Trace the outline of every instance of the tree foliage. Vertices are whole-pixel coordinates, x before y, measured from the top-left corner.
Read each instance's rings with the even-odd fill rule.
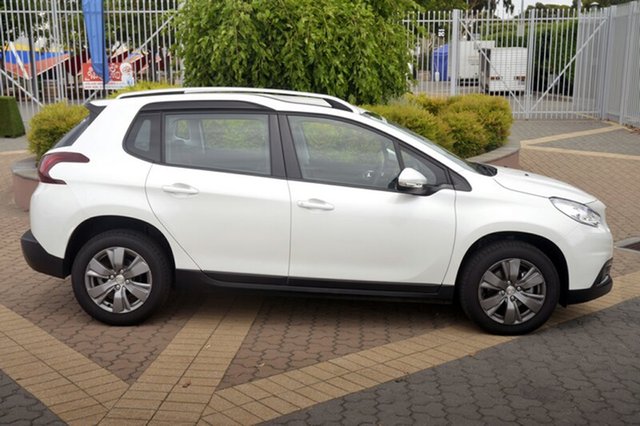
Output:
[[[415,0],[421,9],[428,11],[440,11],[458,9],[465,10],[469,8],[469,6],[466,0]]]
[[[406,92],[409,56],[404,28],[391,9],[373,9],[372,2],[384,7],[384,2],[340,0],[187,0],[177,16],[177,28],[181,43],[176,48],[178,55],[185,60],[185,84],[196,86],[244,86],[277,88],[326,93],[358,103],[377,103]]]

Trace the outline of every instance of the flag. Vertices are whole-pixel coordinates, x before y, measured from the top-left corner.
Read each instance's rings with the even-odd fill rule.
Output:
[[[82,7],[84,16],[86,33],[89,44],[89,49],[92,65],[96,74],[101,77],[105,85],[109,80],[109,69],[106,57],[105,37],[104,28],[104,15],[103,0],[82,0]]]

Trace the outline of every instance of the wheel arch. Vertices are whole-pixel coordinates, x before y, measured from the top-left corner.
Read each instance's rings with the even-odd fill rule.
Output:
[[[65,253],[63,269],[67,276],[71,271],[73,262],[80,248],[91,238],[103,232],[116,229],[126,229],[140,232],[150,237],[157,242],[167,254],[171,263],[172,269],[175,270],[175,263],[174,254],[168,241],[161,231],[154,226],[146,222],[141,220],[123,216],[106,215],[89,218],[75,228],[69,240]]]
[[[498,232],[486,235],[474,242],[465,253],[457,273],[454,296],[455,301],[458,297],[458,291],[460,283],[460,278],[467,263],[476,252],[482,248],[494,242],[508,240],[525,242],[532,245],[542,251],[551,260],[555,267],[561,283],[560,290],[560,297],[559,301],[562,306],[566,306],[569,286],[568,268],[566,259],[560,248],[549,239],[533,234],[521,232],[508,231],[506,232]]]

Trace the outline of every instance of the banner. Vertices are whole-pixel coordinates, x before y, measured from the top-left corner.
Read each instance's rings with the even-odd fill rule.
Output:
[[[125,62],[123,63],[110,63],[108,67],[109,80],[104,86],[105,89],[115,90],[134,85],[135,81],[132,67],[130,63]],[[83,90],[103,90],[103,83],[102,79],[95,71],[91,64],[92,63],[82,63],[82,80]]]
[[[82,6],[85,23],[86,34],[89,44],[89,50],[94,72],[103,80],[106,73],[106,78],[105,82],[109,83],[109,73],[106,72],[107,65],[106,54],[104,26],[104,17],[103,0],[82,0]]]

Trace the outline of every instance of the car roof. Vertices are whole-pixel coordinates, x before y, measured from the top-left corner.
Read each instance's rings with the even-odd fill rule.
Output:
[[[268,99],[272,99],[284,103],[329,108],[359,114],[363,111],[361,109],[343,100],[333,96],[314,93],[275,89],[248,88],[238,87],[198,87],[190,88],[161,89],[138,92],[131,92],[119,95],[117,99],[143,98],[151,102],[159,101],[159,97],[162,97],[162,101],[197,99],[203,99],[203,95],[242,95],[243,99],[252,98],[257,101]],[[286,109],[290,109],[292,105],[277,107],[276,105],[272,105],[276,110]],[[211,96],[215,99],[219,99],[219,96]]]

